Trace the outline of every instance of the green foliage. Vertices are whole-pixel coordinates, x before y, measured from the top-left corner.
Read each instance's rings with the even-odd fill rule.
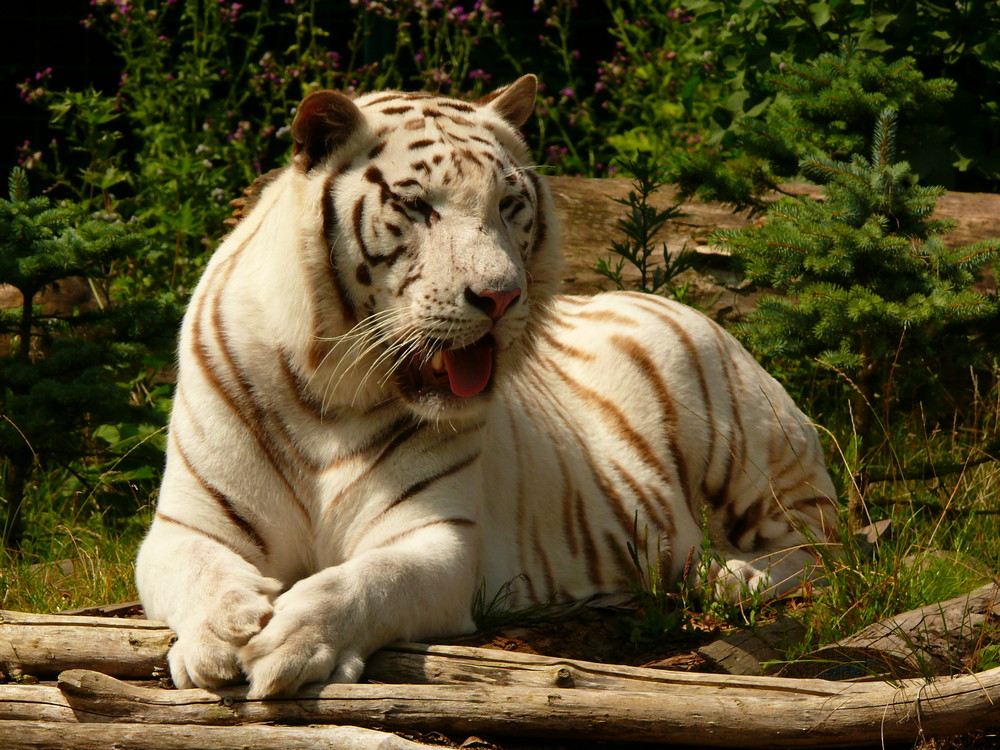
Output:
[[[624,272],[627,264],[639,272],[635,287],[638,291],[665,294],[681,301],[687,299],[687,285],[677,281],[677,277],[696,263],[696,252],[683,250],[675,254],[669,252],[665,242],[661,248],[662,263],[655,262],[655,238],[667,222],[684,216],[678,203],[661,210],[651,203],[652,196],[666,184],[665,170],[659,166],[645,153],[620,160],[626,171],[634,175],[633,186],[626,198],[614,200],[628,209],[624,216],[616,221],[616,226],[623,234],[625,238],[612,241],[612,251],[619,257],[598,258],[593,269],[600,275],[612,281],[618,291],[628,287]]]
[[[903,504],[891,514],[893,521],[892,533],[872,546],[845,532],[834,551],[820,550],[825,585],[809,591],[808,603],[794,614],[806,627],[805,637],[787,656],[791,660],[852,634],[889,616],[953,598],[989,582],[990,577],[981,564],[984,548],[992,545],[985,541],[996,534],[996,520],[968,512],[987,498],[967,496],[957,502],[966,513],[949,518],[946,514],[915,511],[912,505]],[[908,492],[900,483],[885,491],[873,493],[869,499],[873,502],[886,495],[905,496]],[[976,641],[981,635],[971,632],[954,632],[954,641]]]
[[[21,509],[25,486],[34,467],[42,465],[67,465],[98,450],[87,428],[102,424],[135,424],[158,419],[155,411],[132,402],[131,381],[140,370],[151,345],[163,346],[170,338],[177,317],[162,305],[148,300],[122,304],[96,288],[98,309],[43,313],[34,302],[40,291],[70,277],[105,277],[109,266],[139,252],[143,241],[121,224],[84,217],[79,205],[52,206],[46,197],[30,197],[25,171],[15,167],[9,178],[9,199],[0,201],[0,280],[22,293],[21,308],[0,311],[0,334],[8,349],[0,359],[0,455],[4,456],[3,495],[6,502],[2,540],[5,547],[18,547],[22,536]]]
[[[748,276],[789,295],[764,298],[739,331],[750,348],[766,362],[816,360],[828,369],[814,376],[829,386],[828,395],[845,392],[852,416],[853,440],[847,451],[858,467],[849,488],[852,523],[862,521],[859,502],[873,461],[879,453],[891,412],[924,404],[947,404],[951,378],[968,367],[989,365],[980,338],[1000,324],[1000,307],[995,296],[988,296],[971,288],[984,266],[1000,254],[1000,241],[986,241],[960,248],[949,248],[940,237],[951,225],[929,218],[942,188],[926,188],[910,183],[908,165],[895,159],[896,111],[886,108],[877,121],[869,159],[856,154],[848,162],[808,155],[801,161],[803,170],[825,185],[823,199],[784,199],[771,208],[763,225],[715,234],[712,240],[729,248],[743,263]]]
[[[870,57],[849,48],[837,54],[824,53],[813,61],[785,66],[781,74],[767,79],[775,97],[762,116],[742,119],[732,128],[732,149],[679,155],[673,173],[684,195],[696,194],[705,199],[759,211],[765,208],[764,193],[778,190],[781,183],[816,175],[802,170],[802,159],[849,159],[852,154],[864,152],[882,111],[892,107],[908,125],[902,146],[912,148],[941,136],[924,123],[951,97],[955,83],[944,79],[925,80],[909,57],[892,62]]]
[[[936,137],[901,144],[902,154],[922,180],[965,189],[995,189],[1000,182],[1000,103],[997,98],[1000,78],[1000,6],[987,0],[973,0],[956,4],[932,2],[901,3],[896,0],[833,0],[805,3],[794,0],[745,0],[736,4],[719,0],[681,0],[676,4],[690,19],[687,32],[703,49],[711,49],[720,87],[712,117],[715,127],[711,142],[731,148],[745,118],[758,117],[780,99],[771,83],[774,72],[850,47],[876,56],[890,65],[908,57],[924,78],[947,78],[956,82],[957,95],[940,121]]]
[[[848,163],[816,156],[803,159],[803,169],[826,185],[823,200],[785,198],[771,208],[762,226],[715,233],[714,240],[728,247],[743,263],[748,276],[793,296],[765,298],[741,331],[753,350],[766,359],[816,358],[858,385],[869,398],[877,392],[887,407],[906,381],[920,380],[913,370],[935,370],[934,359],[943,355],[950,365],[962,366],[979,359],[973,333],[998,318],[997,300],[971,288],[985,264],[1000,254],[1000,242],[988,241],[961,248],[948,248],[939,237],[952,226],[929,217],[943,189],[908,185],[908,164],[895,160],[896,112],[887,108],[879,119],[870,158],[855,155]],[[893,371],[899,371],[894,388]]]
[[[675,150],[697,149],[712,128],[711,116],[722,87],[713,46],[708,44],[690,15],[673,0],[628,0],[624,2],[607,2],[613,18],[608,31],[615,44],[614,55],[600,64],[596,88],[601,126],[607,134],[607,145],[620,155],[643,152],[662,160]]]

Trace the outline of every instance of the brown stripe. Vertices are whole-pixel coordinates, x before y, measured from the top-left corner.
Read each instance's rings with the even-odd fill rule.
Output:
[[[531,250],[532,255],[539,251],[547,238],[547,228],[545,212],[540,210],[535,213],[537,220],[537,226],[535,231],[534,244]],[[538,202],[541,203],[544,188],[541,184],[541,179],[533,170],[525,170],[524,174],[526,174],[533,185]]]
[[[356,242],[365,260],[372,265],[384,264],[389,268],[409,249],[406,245],[399,245],[389,255],[375,255],[370,252],[364,238],[364,224],[365,204],[368,197],[363,195],[355,203],[352,219],[352,224]]]
[[[659,516],[658,509],[651,503],[650,499],[640,484],[623,466],[613,459],[609,459],[612,468],[621,480],[629,489],[643,507],[647,518],[657,526],[657,530],[660,534],[672,532],[673,526],[669,508],[665,502],[661,502],[661,509],[667,513],[668,518],[665,520]]]
[[[523,444],[517,422],[510,401],[504,401],[516,465],[512,470],[516,479],[515,501],[514,508],[514,524],[520,572],[524,575],[524,580],[527,587],[527,595],[533,602],[537,603],[538,599],[532,578],[528,573],[527,544],[527,535],[526,531],[529,520],[529,516],[527,512],[524,482],[525,468],[522,452]]]
[[[261,407],[254,392],[253,387],[241,368],[232,352],[225,332],[227,328],[222,319],[221,298],[229,279],[228,276],[215,298],[210,314],[218,352],[229,372],[231,382],[238,388],[242,410],[246,412],[251,423],[256,427],[255,434],[259,436],[274,467],[303,511],[309,516],[296,492],[286,478],[285,468],[280,458],[291,458],[297,469],[301,471],[315,468],[307,458],[303,456],[289,432],[288,427],[277,413]],[[281,434],[289,451],[283,451],[272,440],[268,422]]]
[[[475,107],[469,104],[459,101],[445,100],[437,103],[440,107],[452,109],[456,111],[467,113],[471,113],[476,111]]]
[[[229,520],[247,537],[265,559],[269,556],[268,546],[251,522],[244,518],[236,509],[232,501],[222,492],[203,477],[194,467],[191,461],[181,445],[177,436],[172,431],[171,436],[176,451],[189,475],[196,479],[205,491],[217,504]]]
[[[595,354],[581,350],[564,343],[557,339],[545,328],[541,328],[539,334],[549,347],[567,356],[584,361],[593,361],[597,358]]]
[[[345,322],[349,324],[356,322],[356,314],[343,283],[336,264],[333,239],[338,222],[334,198],[333,183],[340,176],[341,170],[337,169],[329,174],[325,181],[323,192],[322,215],[324,238],[327,247],[329,262],[325,264],[328,279],[331,283],[333,295],[339,306],[341,314]],[[317,333],[323,329],[319,321],[314,321],[313,326]],[[312,306],[314,314],[318,314],[319,306],[314,302]]]
[[[373,460],[373,465],[367,468],[365,472],[370,472],[390,452],[395,450],[400,445],[425,426],[416,421],[414,417],[407,415],[392,422],[384,429],[377,432],[364,442],[357,445],[330,461],[322,471],[326,472],[334,470],[347,462],[377,451],[378,455]]]
[[[561,502],[563,514],[563,534],[570,552],[574,557],[579,555],[579,546],[574,521],[574,496],[575,490],[567,467],[561,451],[556,448],[555,452],[560,470],[561,484]]]
[[[634,580],[636,571],[631,559],[614,534],[609,531],[605,531],[605,545],[611,552],[611,558],[616,565],[619,571],[619,580],[623,582],[629,582]]]
[[[702,496],[708,498],[713,494],[708,485],[709,473],[717,451],[717,435],[715,409],[710,392],[703,362],[696,346],[688,333],[676,319],[664,311],[664,305],[657,304],[646,295],[630,293],[634,300],[641,303],[640,307],[658,319],[672,330],[685,352],[694,372],[703,401],[703,410],[696,410],[688,406],[688,411],[699,416],[707,427],[709,442],[707,454],[708,458],[702,475],[701,486]],[[691,310],[692,314],[698,314]]]
[[[594,301],[594,297],[586,297],[574,295],[561,295],[554,295],[554,302],[561,304],[566,304],[578,306],[584,306],[589,305]]]
[[[395,101],[400,100],[403,98],[400,94],[394,93],[390,93],[364,103],[362,106],[367,107],[373,106],[390,101]]]
[[[155,518],[161,521],[175,525],[205,537],[229,550],[238,556],[245,559],[241,551],[224,539],[202,528],[185,523],[161,512],[157,511],[155,514]]]
[[[411,111],[415,108],[410,105],[399,105],[401,106],[388,107],[380,110],[380,114],[391,115],[397,115],[406,113]]]
[[[316,401],[308,388],[306,383],[293,366],[291,356],[285,349],[279,347],[274,356],[280,366],[286,387],[294,393],[296,403],[303,412],[317,419],[326,420],[331,419],[335,420],[339,418],[338,414],[325,408],[322,404]]]
[[[408,286],[416,281],[420,280],[422,277],[422,270],[418,269],[417,271],[405,277],[399,288],[396,291],[396,296],[401,297]]]
[[[598,549],[589,523],[587,519],[587,509],[584,504],[582,495],[578,492],[576,497],[577,517],[588,574],[593,586],[599,588],[604,585],[604,577],[601,572],[603,567]]]
[[[534,525],[532,536],[535,555],[541,566],[546,590],[544,601],[552,601],[556,591],[556,587],[555,580],[550,562],[545,552],[545,545],[542,541],[539,534],[538,526]]]
[[[638,326],[639,322],[633,318],[618,313],[613,310],[602,308],[597,309],[589,309],[577,311],[569,310],[563,311],[564,316],[593,320],[627,326],[634,327]]]
[[[560,403],[557,395],[553,393],[546,380],[531,368],[527,366],[523,371],[523,377],[534,384],[533,390],[525,389],[521,391],[522,395],[548,393],[545,402],[536,404],[537,408],[536,417],[548,413],[558,418],[564,425],[564,430],[552,429],[551,434],[561,433],[570,436],[575,442],[580,455],[584,458],[590,471],[592,480],[600,491],[605,493],[605,499],[614,505],[615,515],[626,534],[632,532],[632,521],[620,505],[620,499],[611,490],[611,494],[606,493],[607,482],[599,473],[591,460],[589,451],[580,438],[575,427],[556,409],[551,406]],[[593,586],[600,588],[604,582],[601,557],[588,518],[588,509],[584,502],[582,494],[579,490],[575,494],[575,513],[580,538],[589,577]],[[522,473],[519,465],[518,476]],[[538,362],[532,362],[536,367]]]
[[[746,444],[730,371],[730,363],[722,350],[718,347],[720,369],[725,381],[731,419],[727,420],[728,434],[723,436],[724,446],[723,456],[725,467],[722,479],[712,491],[706,493],[706,497],[711,507],[718,508],[731,504],[740,499],[732,495],[731,490],[734,471],[738,468],[746,471],[742,458],[736,454],[740,451],[739,442],[742,436],[742,451],[745,456]],[[711,472],[712,463],[711,457],[706,469],[706,479]]]
[[[448,525],[465,528],[471,528],[478,525],[474,520],[459,518],[450,518],[431,521],[420,526],[401,532],[380,543],[368,549],[381,549],[392,545],[405,538],[432,526],[439,525]]]
[[[650,391],[654,394],[659,407],[664,436],[671,456],[674,462],[679,482],[687,507],[698,517],[700,510],[691,492],[691,480],[684,452],[680,444],[680,437],[682,433],[680,421],[676,408],[676,401],[669,391],[655,364],[640,343],[634,339],[616,334],[611,337],[611,344],[625,354],[649,384]]]
[[[277,450],[266,431],[262,422],[260,410],[254,401],[249,387],[238,370],[221,331],[221,324],[217,317],[220,295],[229,278],[235,258],[231,256],[229,269],[224,272],[224,279],[213,286],[218,289],[210,322],[215,331],[217,343],[221,346],[220,356],[231,371],[231,376],[237,388],[237,395],[230,392],[210,360],[211,353],[202,333],[202,321],[206,296],[200,297],[192,322],[193,356],[207,381],[247,430],[280,480],[285,486],[303,515],[311,521],[309,513],[288,480],[277,459]]]
[[[540,363],[552,371],[583,401],[593,406],[601,413],[605,422],[618,437],[631,446],[635,452],[645,463],[656,471],[662,481],[669,485],[672,480],[650,444],[632,425],[624,414],[613,401],[571,377],[551,359],[539,358]]]
[[[422,149],[434,145],[437,141],[430,139],[420,139],[409,144],[408,150],[412,151]]]
[[[477,450],[466,458],[435,474],[411,485],[401,495],[388,505],[380,515],[384,515],[393,508],[415,496],[437,482],[455,474],[473,464],[481,456],[481,450]]]

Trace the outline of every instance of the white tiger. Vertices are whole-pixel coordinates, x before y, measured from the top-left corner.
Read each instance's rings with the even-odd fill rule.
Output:
[[[627,587],[633,571],[625,550],[635,528],[649,532],[646,554],[675,578],[703,538],[703,509],[707,509],[708,532],[729,563],[714,574],[774,593],[790,589],[811,559],[805,543],[826,538],[836,520],[834,494],[814,428],[776,382],[721,328],[691,308],[646,295],[618,293],[585,298],[557,296],[561,260],[550,195],[531,166],[519,132],[535,105],[536,79],[528,75],[474,103],[420,93],[378,92],[352,99],[327,90],[307,96],[295,117],[293,162],[263,190],[258,202],[215,253],[189,304],[179,343],[179,373],[158,510],[137,562],[138,585],[148,616],[165,620],[179,636],[168,657],[175,684],[211,688],[248,678],[251,698],[293,694],[305,681],[357,681],[367,654],[390,641],[471,631],[473,594],[511,587],[511,605],[570,600]]]

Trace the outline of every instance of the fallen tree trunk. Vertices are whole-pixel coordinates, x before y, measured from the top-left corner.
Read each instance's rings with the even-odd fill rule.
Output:
[[[64,723],[35,721],[31,722],[0,721],[0,733],[4,750],[33,750],[52,748],[75,750],[149,750],[231,750],[236,747],[245,750],[321,750],[426,750],[431,746],[402,738],[385,732],[349,726],[320,726],[298,727],[264,726],[223,727],[190,725],[186,726],[113,723],[68,725]]]
[[[626,208],[613,200],[624,198],[630,190],[630,181],[626,179],[563,177],[547,177],[547,182],[552,192],[561,229],[563,251],[567,261],[564,285],[569,292],[591,294],[600,289],[610,288],[608,282],[593,270],[596,259],[609,256],[612,241],[623,237],[615,223],[625,215]],[[725,272],[724,259],[718,252],[707,247],[709,235],[716,229],[748,227],[752,220],[745,213],[735,214],[727,206],[693,200],[683,205],[684,217],[668,222],[656,238],[656,246],[665,243],[672,254],[684,248],[704,251],[704,263],[730,282],[738,278]],[[950,248],[976,241],[1000,236],[1000,195],[948,192],[938,200],[933,218],[954,221],[956,227],[941,238]],[[753,302],[742,294],[719,287],[723,298],[715,306],[732,305],[745,312]],[[676,202],[677,191],[666,187],[651,197],[651,204],[660,210]],[[821,191],[818,186],[796,184],[781,186],[788,193],[818,196]],[[991,274],[985,285],[996,288]]]
[[[996,709],[1000,696],[1000,668],[979,674],[928,682],[912,680],[895,683],[843,683],[775,678],[742,678],[738,687],[717,686],[710,694],[681,683],[656,693],[606,691],[572,688],[535,688],[476,685],[307,685],[295,698],[284,700],[247,700],[245,687],[218,690],[167,690],[138,687],[95,672],[76,670],[62,674],[58,683],[66,706],[86,721],[162,724],[237,725],[251,723],[329,723],[378,726],[390,729],[690,744],[720,747],[843,747],[951,734],[996,725],[1000,718]]]

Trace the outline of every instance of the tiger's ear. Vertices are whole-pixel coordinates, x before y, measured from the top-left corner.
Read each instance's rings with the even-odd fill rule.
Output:
[[[529,74],[521,77],[511,84],[505,87],[492,92],[479,99],[476,103],[480,105],[487,105],[516,128],[520,128],[528,119],[534,111],[538,82],[536,76]]]
[[[334,150],[345,143],[362,125],[363,116],[360,110],[349,97],[337,92],[325,90],[309,94],[300,104],[291,129],[293,140],[293,162],[304,171],[308,171]]]

